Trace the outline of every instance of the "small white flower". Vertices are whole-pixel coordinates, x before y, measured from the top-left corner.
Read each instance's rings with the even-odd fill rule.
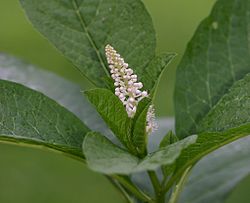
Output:
[[[142,83],[137,81],[137,76],[129,66],[124,60],[110,44],[105,47],[105,51],[110,70],[111,76],[114,80],[115,91],[115,95],[119,97],[125,107],[127,113],[130,118],[133,118],[136,112],[139,101],[148,96],[147,91],[143,91],[139,90],[143,87]],[[156,128],[154,109],[152,105],[148,109],[147,122],[146,131],[148,134],[155,130]]]

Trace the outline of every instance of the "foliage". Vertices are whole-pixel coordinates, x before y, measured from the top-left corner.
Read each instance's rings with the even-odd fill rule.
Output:
[[[250,134],[249,111],[250,106],[249,46],[250,3],[246,0],[218,0],[210,16],[201,23],[188,45],[186,52],[178,68],[175,93],[176,134],[172,131],[164,131],[162,141],[159,135],[155,137],[160,145],[149,153],[152,143],[148,142],[147,126],[149,121],[148,115],[161,74],[174,57],[174,53],[168,53],[157,56],[155,52],[155,33],[150,16],[140,0],[106,0],[61,0],[19,0],[33,26],[40,32],[94,84],[97,88],[85,91],[83,96],[77,86],[57,77],[30,67],[26,64],[6,55],[0,55],[0,69],[2,73],[0,83],[0,111],[1,115],[0,130],[0,140],[33,146],[42,146],[61,152],[85,162],[93,170],[107,175],[122,193],[128,202],[138,201],[151,203],[204,202],[224,202],[228,193],[249,172],[248,165],[244,164],[243,171],[237,170],[233,174],[235,179],[229,182],[229,176],[220,176],[215,165],[211,170],[204,168],[206,159],[192,171],[193,167],[200,159],[216,149],[222,147],[220,157],[225,157],[224,161],[229,162],[230,158],[226,144],[237,145],[241,142],[230,143]],[[115,95],[113,81],[109,69],[105,56],[104,47],[108,44],[112,44],[131,66],[150,96],[139,101],[137,110],[133,118],[129,117],[120,98]],[[207,172],[223,189],[213,189],[210,195],[205,194],[205,190],[212,190],[211,181],[202,181],[202,193],[195,195],[200,187],[197,174]],[[145,175],[146,171],[154,190],[154,195],[148,195]],[[141,173],[144,181],[140,187],[131,176],[135,176]],[[238,162],[246,162],[246,156],[232,156]],[[47,75],[54,82],[44,84]],[[187,179],[190,172],[192,175],[189,183]],[[29,80],[28,75],[36,79]],[[209,161],[219,159],[211,157]],[[86,102],[85,96],[92,105]],[[226,170],[223,164],[220,169]],[[56,91],[51,90],[57,85]],[[229,185],[222,185],[227,181]],[[250,151],[246,146],[245,151]],[[235,164],[230,168],[235,169]]]

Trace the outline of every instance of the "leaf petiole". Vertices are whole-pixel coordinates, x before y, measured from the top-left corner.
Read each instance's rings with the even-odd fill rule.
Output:
[[[170,199],[168,203],[176,203],[183,188],[183,187],[185,184],[187,180],[189,174],[193,166],[189,166],[184,172],[182,175],[180,179],[175,186],[171,195]]]
[[[116,180],[136,197],[141,200],[147,203],[154,203],[154,200],[146,194],[143,192],[133,184],[131,180],[127,177],[126,176],[112,175],[111,177],[115,179]]]
[[[159,203],[164,202],[164,194],[162,198],[162,192],[161,183],[160,183],[156,173],[155,171],[147,171],[148,174],[153,186],[155,193],[155,197]]]

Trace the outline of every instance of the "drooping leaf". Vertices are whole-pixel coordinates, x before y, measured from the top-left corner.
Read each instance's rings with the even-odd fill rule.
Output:
[[[106,89],[102,89],[98,88],[100,89],[94,89],[87,91],[85,91],[85,95],[94,106],[98,112],[110,128],[121,142],[129,149],[130,149],[132,153],[136,153],[136,152],[132,144],[131,139],[130,132],[131,134],[131,124],[132,126],[131,120],[128,116],[126,111],[122,103],[116,95],[110,91]]]
[[[2,141],[24,143],[37,146],[45,146],[65,153],[69,155],[73,155],[81,158],[83,156],[81,152],[81,144],[85,135],[89,130],[77,117],[55,102],[44,95],[19,84],[4,80],[0,80],[0,117],[1,115],[0,124],[0,140]]]
[[[226,201],[229,195],[239,182],[250,173],[250,147],[249,149],[250,141],[250,136],[240,139],[215,151],[207,156],[196,165],[192,171],[190,177],[181,194],[180,198],[179,203],[222,203]]]
[[[163,165],[169,165],[173,163],[178,157],[182,150],[186,148],[192,144],[196,142],[196,136],[191,136],[167,147],[163,148],[148,155],[143,159],[141,160],[115,145],[105,137],[98,133],[90,132],[84,140],[83,147],[83,151],[86,157],[87,163],[92,170],[103,173],[108,174],[115,174],[113,173],[122,174],[130,174],[136,172],[144,171],[149,170],[154,170]]]
[[[144,85],[144,89],[150,92],[152,97],[152,94],[155,94],[151,91],[154,91],[160,79],[163,72],[176,55],[175,53],[165,53],[167,54],[162,54],[158,56],[157,56],[152,60],[141,74],[140,73],[141,77],[140,79],[141,81]]]
[[[188,46],[185,54],[177,70],[177,75],[175,93],[176,132],[178,136],[183,137],[196,133],[200,126],[200,122],[218,102],[233,84],[244,77],[249,72],[250,60],[249,50],[250,38],[249,26],[250,20],[250,2],[247,0],[219,0],[214,7],[210,16],[202,22]]]
[[[30,64],[24,62],[11,56],[4,54],[0,54],[0,79],[8,80],[19,83],[38,91],[42,93],[51,98],[75,114],[77,116],[92,130],[97,131],[109,136],[111,139],[110,131],[104,122],[100,117],[96,111],[82,95],[80,86],[77,85],[52,73],[40,69]]]
[[[84,74],[92,81],[99,86],[105,87],[103,80],[104,76],[109,76],[106,62],[104,54],[104,45],[109,44],[115,47],[118,51],[126,60],[138,73],[142,73],[148,63],[154,58],[156,45],[155,34],[151,19],[143,4],[140,0],[129,0],[125,1],[121,0],[64,0],[60,1],[56,0],[20,0],[21,3],[29,19],[36,28],[63,54]]]

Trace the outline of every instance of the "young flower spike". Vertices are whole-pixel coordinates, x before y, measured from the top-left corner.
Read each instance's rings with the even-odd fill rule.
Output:
[[[148,109],[146,121],[147,121],[146,130],[147,134],[151,134],[153,132],[158,129],[158,126],[155,119],[155,110],[153,105],[150,105],[149,109]]]
[[[137,76],[129,66],[115,49],[110,45],[106,45],[105,50],[107,61],[110,69],[111,77],[113,78],[115,87],[115,94],[122,102],[126,109],[127,113],[130,118],[133,118],[136,112],[139,101],[148,96],[147,91],[142,91],[143,84],[137,81]],[[152,105],[151,105],[148,112],[147,119],[147,125],[146,130],[148,134],[155,130],[156,125],[155,122],[155,118],[154,109]]]

